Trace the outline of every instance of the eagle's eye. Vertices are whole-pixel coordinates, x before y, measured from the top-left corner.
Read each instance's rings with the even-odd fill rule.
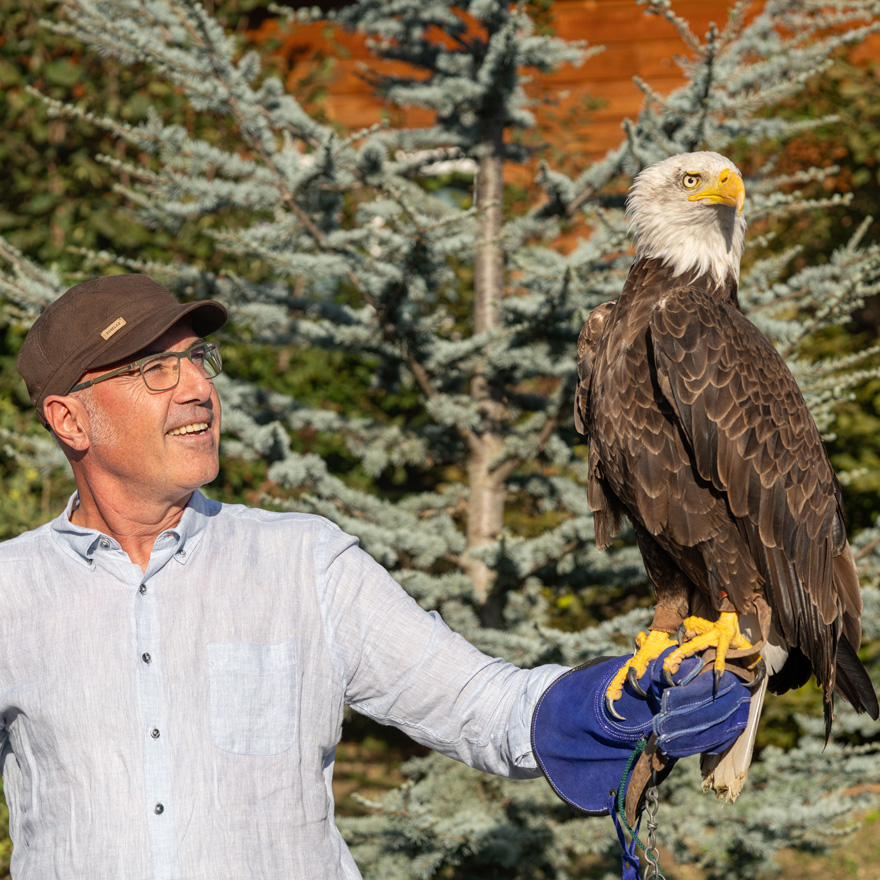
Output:
[[[699,185],[701,179],[700,175],[687,173],[682,176],[682,185],[687,189],[693,189]]]

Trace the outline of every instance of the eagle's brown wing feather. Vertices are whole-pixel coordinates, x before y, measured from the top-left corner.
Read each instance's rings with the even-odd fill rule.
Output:
[[[575,427],[579,433],[586,434],[590,423],[589,402],[589,389],[593,366],[595,350],[600,340],[609,319],[616,305],[616,300],[601,304],[591,311],[579,335],[577,350],[577,370],[578,382],[575,393],[574,416]]]
[[[730,510],[762,576],[777,626],[789,644],[800,648],[809,659],[829,703],[835,680],[838,640],[843,635],[854,649],[859,646],[861,601],[855,564],[845,537],[839,488],[820,436],[796,382],[776,349],[737,309],[696,289],[670,288],[651,311],[649,346],[659,388],[680,426],[698,476],[725,495]]]

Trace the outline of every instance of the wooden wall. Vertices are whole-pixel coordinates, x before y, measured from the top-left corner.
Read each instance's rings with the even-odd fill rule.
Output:
[[[673,26],[664,19],[649,15],[633,0],[556,0],[552,6],[553,26],[560,36],[604,46],[606,50],[580,67],[567,66],[550,75],[537,76],[530,93],[549,96],[559,104],[539,111],[542,134],[567,154],[596,159],[621,140],[621,120],[635,117],[644,98],[632,78],[639,75],[656,91],[667,94],[685,81],[674,58],[687,53],[687,48]],[[394,111],[374,97],[357,73],[363,67],[377,64],[360,37],[319,23],[272,34],[262,33],[258,38],[273,37],[279,41],[278,56],[286,70],[289,89],[298,93],[301,82],[314,78],[322,64],[329,84],[320,108],[330,119],[340,121],[350,130],[368,126],[386,117],[412,125],[426,124],[430,118],[426,111]],[[723,27],[730,4],[724,0],[675,0],[673,8],[702,37],[712,21]],[[880,59],[880,35],[857,50],[857,57]],[[591,98],[599,100],[598,106],[589,104]],[[263,27],[271,30],[276,25],[269,23]]]

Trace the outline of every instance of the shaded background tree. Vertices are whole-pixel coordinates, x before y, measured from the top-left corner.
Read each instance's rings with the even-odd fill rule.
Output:
[[[44,436],[24,430],[22,391],[10,376],[14,351],[39,308],[80,277],[98,272],[151,271],[183,297],[217,296],[232,309],[226,372],[217,382],[225,402],[223,468],[213,496],[324,514],[355,535],[425,607],[432,608],[482,649],[525,665],[621,652],[650,616],[645,575],[631,541],[597,555],[584,490],[586,456],[570,420],[576,334],[592,306],[617,296],[631,258],[621,204],[632,173],[667,154],[703,147],[733,154],[747,174],[752,245],[741,295],[749,314],[786,354],[827,437],[833,437],[837,407],[875,374],[871,347],[841,344],[841,328],[877,289],[878,248],[860,225],[816,260],[791,248],[810,237],[831,238],[826,216],[849,216],[844,197],[828,190],[841,175],[800,161],[785,145],[821,132],[822,121],[798,103],[829,57],[864,35],[863,25],[876,19],[876,3],[768,3],[758,11],[737,3],[726,25],[699,38],[659,0],[644,6],[673,24],[681,37],[686,85],[665,97],[645,86],[645,106],[605,158],[562,170],[536,166],[529,76],[562,64],[591,63],[591,49],[552,36],[552,4],[510,8],[502,2],[360,2],[339,10],[338,25],[369,34],[377,57],[369,80],[390,106],[423,108],[425,124],[351,131],[332,124],[280,81],[240,30],[248,10],[210,12],[187,0],[82,3],[65,0],[43,44],[34,6],[21,5],[19,26],[37,57],[30,74],[21,74],[17,48],[5,43],[6,74],[36,85],[43,97],[8,89],[5,110],[17,119],[4,143],[12,168],[24,168],[7,203],[1,286],[7,334],[4,382],[19,396],[2,413],[10,486],[0,512],[9,535],[58,508],[57,453]],[[405,765],[406,783],[343,823],[366,877],[559,877],[613,869],[615,844],[604,821],[578,819],[540,782],[513,785],[420,753]],[[817,847],[866,800],[852,784],[877,781],[875,732],[843,712],[835,742],[821,752],[816,695],[806,690],[788,702],[774,732],[790,750],[767,746],[739,805],[724,810],[698,794],[694,767],[684,767],[664,789],[663,839],[681,861],[697,861],[708,876],[753,876],[779,846]],[[878,638],[873,509],[862,516],[868,638]],[[510,168],[534,172],[511,201]],[[56,170],[33,190],[30,182],[46,162]],[[580,238],[574,250],[554,246],[574,228]],[[21,127],[45,131],[33,150]],[[299,26],[288,14],[280,30]]]

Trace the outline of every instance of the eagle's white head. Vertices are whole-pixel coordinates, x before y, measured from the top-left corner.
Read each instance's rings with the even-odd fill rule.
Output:
[[[705,151],[676,155],[646,168],[636,177],[627,200],[627,213],[630,219],[630,229],[635,232],[637,250],[636,259],[655,258],[674,268],[675,276],[695,268],[700,274],[710,273],[721,284],[731,276],[738,281],[740,262],[744,247],[746,222],[743,216],[744,188],[741,173],[731,161],[718,153]]]

